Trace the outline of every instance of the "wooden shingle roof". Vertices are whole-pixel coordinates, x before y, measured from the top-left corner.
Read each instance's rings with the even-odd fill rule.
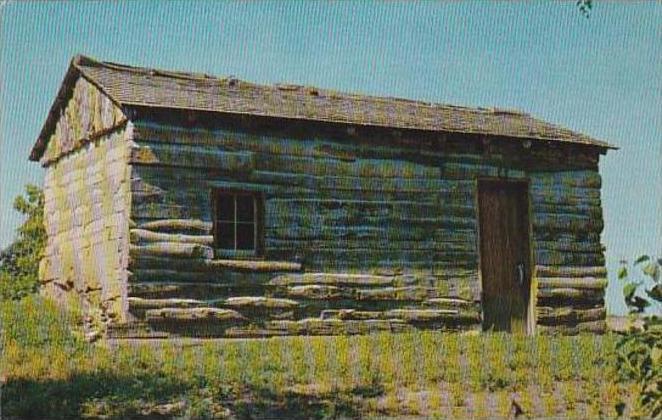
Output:
[[[262,85],[232,78],[214,77],[210,75],[150,69],[99,61],[83,56],[76,56],[72,61],[60,91],[32,152],[31,159],[36,160],[41,156],[73,82],[80,75],[95,85],[121,107],[134,106],[193,110],[345,124],[456,133],[467,133],[587,145],[606,149],[615,147],[607,143],[533,117],[519,111],[490,108],[474,108],[387,97],[367,96],[297,85]]]

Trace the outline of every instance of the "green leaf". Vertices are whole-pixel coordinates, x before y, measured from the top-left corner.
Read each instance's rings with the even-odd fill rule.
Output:
[[[632,299],[638,285],[637,283],[631,282],[626,284],[623,288],[623,294],[626,300],[628,300]]]
[[[634,296],[634,298],[629,302],[628,303],[629,305],[636,308],[636,312],[640,312],[639,313],[643,312],[646,307],[650,306],[650,304],[647,300],[642,298],[639,296]]]
[[[652,278],[655,280],[657,280],[659,276],[659,266],[654,262],[652,262],[648,264],[642,269],[643,273]]]
[[[650,297],[658,301],[658,302],[662,302],[662,284],[657,284],[652,288],[648,290],[646,290],[646,294]]]
[[[634,265],[636,265],[645,261],[651,260],[649,259],[651,258],[647,255],[641,255],[635,260]]]
[[[618,275],[618,279],[622,279],[626,278],[628,274],[627,271],[627,267],[625,266],[623,266],[619,268]]]

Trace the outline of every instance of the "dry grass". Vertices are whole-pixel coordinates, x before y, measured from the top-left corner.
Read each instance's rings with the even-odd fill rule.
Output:
[[[153,417],[161,415],[194,418],[222,417],[232,414],[241,417],[323,418],[338,416],[414,416],[491,418],[509,416],[514,399],[531,417],[566,416],[584,418],[615,416],[614,406],[629,390],[615,383],[614,336],[543,337],[515,337],[503,334],[466,335],[426,332],[345,337],[300,337],[237,341],[209,341],[192,347],[180,342],[121,343],[89,345],[78,338],[74,327],[76,318],[59,312],[51,303],[28,297],[19,303],[1,303],[3,327],[1,369],[5,378],[2,395],[2,414],[7,417]]]

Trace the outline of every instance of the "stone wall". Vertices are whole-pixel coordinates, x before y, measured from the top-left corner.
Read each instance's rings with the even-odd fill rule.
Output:
[[[79,79],[55,132],[49,142],[41,163],[46,167],[44,184],[45,206],[45,228],[48,236],[44,256],[40,264],[40,277],[43,293],[67,305],[79,305],[84,312],[87,331],[92,335],[104,331],[108,323],[125,321],[127,317],[126,284],[128,257],[128,242],[130,195],[130,169],[127,163],[130,125],[121,119],[119,111],[87,81]]]

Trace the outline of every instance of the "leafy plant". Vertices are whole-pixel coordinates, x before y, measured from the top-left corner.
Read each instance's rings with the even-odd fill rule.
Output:
[[[630,281],[630,275],[626,261],[618,271],[618,277],[626,282],[623,289],[625,300],[631,314],[642,314],[647,310],[653,314],[644,317],[642,329],[632,328],[617,344],[619,368],[621,380],[637,382],[638,391],[636,404],[632,409],[631,417],[644,417],[659,418],[662,414],[662,320],[659,316],[662,299],[662,284],[660,280],[660,267],[662,263],[662,259],[653,259],[645,254],[636,259],[633,266],[640,269],[643,279],[638,281]],[[625,408],[625,402],[620,402],[617,406],[617,410],[622,414]]]
[[[580,12],[584,17],[589,18],[593,5],[593,0],[576,0],[576,4]]]
[[[0,299],[19,299],[36,291],[38,287],[38,267],[45,246],[46,236],[43,221],[44,196],[42,191],[39,187],[28,184],[26,188],[26,196],[17,196],[13,206],[15,210],[26,216],[24,223],[18,228],[16,240],[0,252]]]

